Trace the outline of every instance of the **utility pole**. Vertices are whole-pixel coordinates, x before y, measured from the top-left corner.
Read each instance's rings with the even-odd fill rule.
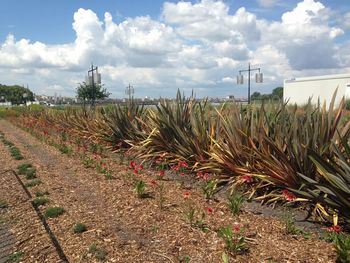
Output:
[[[129,96],[129,101],[130,101],[132,93],[133,94],[134,94],[134,90],[133,86],[130,85],[130,82],[129,84],[126,88],[125,90],[125,94]]]
[[[239,74],[237,77],[237,84],[243,84],[243,75],[240,73],[244,72],[248,72],[248,103],[249,105],[251,101],[250,96],[251,83],[250,80],[251,72],[254,71],[258,71],[258,73],[256,73],[255,78],[256,83],[262,83],[263,81],[263,74],[259,71],[262,69],[258,68],[251,68],[251,64],[249,62],[248,67],[248,69],[243,70],[239,70]]]
[[[90,72],[91,74],[91,82],[93,95],[92,98],[93,96],[92,102],[92,106],[94,106],[95,100],[95,86],[94,75],[94,71],[96,71],[96,75],[98,78],[98,66],[94,67],[92,63],[91,65],[91,69],[89,70],[88,71],[88,79],[90,83]]]

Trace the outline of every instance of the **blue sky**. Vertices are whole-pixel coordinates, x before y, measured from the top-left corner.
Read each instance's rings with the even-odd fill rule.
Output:
[[[124,97],[124,88],[130,82],[135,86],[136,96],[174,96],[177,87],[189,93],[192,89],[200,96],[224,97],[231,94],[241,97],[246,96],[245,86],[236,86],[235,77],[239,69],[246,67],[249,62],[262,68],[265,76],[264,84],[254,84],[253,91],[268,92],[283,83],[283,79],[298,76],[344,73],[350,73],[350,41],[349,37],[350,21],[350,5],[349,1],[283,0],[230,0],[224,1],[206,0],[185,2],[152,0],[154,1],[131,0],[127,1],[91,0],[82,1],[72,0],[49,1],[35,0],[28,1],[2,0],[0,23],[0,83],[9,84],[27,84],[38,94],[60,94],[73,97],[76,84],[84,80],[87,68],[92,61],[99,66],[105,85],[112,93],[112,97]]]

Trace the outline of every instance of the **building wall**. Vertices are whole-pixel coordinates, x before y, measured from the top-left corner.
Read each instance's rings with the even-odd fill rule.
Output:
[[[307,103],[309,98],[311,98],[313,104],[317,104],[319,98],[322,105],[325,101],[328,106],[331,101],[333,95],[337,88],[336,105],[338,105],[344,95],[345,98],[350,98],[350,74],[343,74],[341,75],[329,75],[313,77],[302,78],[298,78],[294,80],[284,80],[284,100],[291,104],[303,105]]]

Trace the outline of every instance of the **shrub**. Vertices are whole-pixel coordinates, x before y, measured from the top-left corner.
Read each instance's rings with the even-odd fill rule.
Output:
[[[17,167],[18,173],[19,175],[23,175],[26,174],[27,170],[32,167],[32,165],[28,163],[24,163],[26,164],[22,164],[18,166]]]
[[[32,187],[39,185],[42,183],[41,180],[37,179],[35,179],[31,181],[25,185],[25,186],[29,188]]]
[[[42,205],[44,205],[48,203],[49,203],[49,199],[45,198],[34,198],[36,199],[32,200],[32,204],[34,207],[38,207]]]
[[[41,197],[47,195],[49,195],[49,192],[47,191],[36,191],[35,194],[36,197]]]
[[[44,213],[45,218],[55,218],[63,214],[66,211],[63,208],[59,207],[50,207],[52,208],[47,208]]]
[[[86,231],[87,229],[86,225],[82,223],[77,223],[73,228],[73,232],[76,233],[81,233]]]
[[[6,262],[20,262],[24,254],[23,252],[16,252],[12,254],[8,257],[8,258]]]
[[[24,159],[24,158],[20,152],[20,151],[17,147],[13,146],[10,149],[11,156],[16,160],[20,160]]]

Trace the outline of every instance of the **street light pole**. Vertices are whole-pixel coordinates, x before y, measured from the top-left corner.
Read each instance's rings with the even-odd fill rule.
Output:
[[[243,84],[243,75],[240,73],[244,72],[248,72],[248,103],[249,105],[251,101],[250,97],[251,83],[250,77],[251,79],[251,72],[254,71],[258,71],[258,73],[256,73],[256,75],[255,79],[256,83],[262,83],[263,81],[263,74],[259,71],[262,69],[258,68],[251,68],[251,64],[249,62],[248,67],[248,69],[243,70],[239,70],[239,74],[237,77],[237,84]]]
[[[134,90],[133,86],[130,85],[130,82],[129,85],[126,87],[125,94],[129,96],[129,102],[131,99],[131,95],[134,94]]]
[[[94,107],[95,99],[95,87],[94,76],[94,72],[95,70],[97,74],[98,72],[98,68],[96,65],[95,69],[92,63],[91,65],[91,69],[89,70],[88,71],[88,78],[90,82],[89,74],[91,73],[91,82],[93,83],[91,83],[93,90],[92,89],[93,95],[92,107],[93,105]]]

